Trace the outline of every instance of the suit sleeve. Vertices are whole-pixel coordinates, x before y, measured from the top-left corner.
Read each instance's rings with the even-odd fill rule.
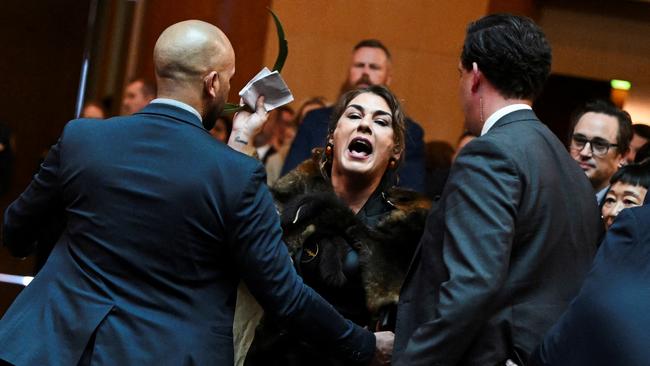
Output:
[[[51,215],[59,214],[62,206],[62,192],[59,181],[61,138],[50,150],[39,170],[27,188],[7,209],[4,216],[3,235],[3,242],[13,256],[24,257],[32,253],[35,248],[35,241],[38,237],[40,228],[51,219]]]
[[[435,306],[434,318],[418,327],[409,340],[403,356],[398,360],[400,365],[412,365],[457,364],[480,329],[496,294],[505,282],[513,240],[517,209],[521,191],[521,183],[514,162],[496,146],[488,141],[476,140],[473,144],[466,146],[454,165],[444,193],[445,227],[441,266],[447,269],[448,279],[441,283],[438,292],[437,303],[422,306]]]
[[[262,166],[258,165],[242,195],[235,210],[233,220],[230,224],[232,228],[231,245],[236,263],[249,290],[267,312],[312,340],[353,361],[368,362],[374,354],[375,339],[372,333],[357,326],[337,313],[335,309],[304,283],[295,271],[285,245],[281,239],[282,232],[280,226],[279,217],[267,188],[264,184],[266,178]]]
[[[647,259],[650,251],[639,242],[637,232],[640,226],[630,209],[622,211],[608,231],[598,251],[591,269],[580,291],[567,310],[545,336],[544,341],[533,353],[530,358],[531,365],[555,365],[610,364],[602,358],[607,356],[603,353],[613,346],[613,340],[618,340],[622,344],[614,348],[625,348],[631,341],[623,341],[632,334],[614,335],[623,328],[623,321],[632,317],[632,307],[615,315],[611,313],[624,306],[625,302],[621,300],[626,294],[620,291],[629,291],[637,281],[646,279],[641,274],[647,272]],[[635,301],[641,299],[640,292],[636,292]],[[607,326],[613,321],[617,324],[613,329]],[[626,364],[623,360],[612,361],[611,365],[619,362]]]

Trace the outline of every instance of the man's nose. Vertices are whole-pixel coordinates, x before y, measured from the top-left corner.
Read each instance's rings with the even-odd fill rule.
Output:
[[[591,157],[592,155],[591,143],[588,140],[580,151],[580,155],[582,156]]]

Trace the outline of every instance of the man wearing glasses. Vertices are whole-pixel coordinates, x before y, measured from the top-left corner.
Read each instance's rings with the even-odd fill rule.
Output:
[[[583,170],[589,179],[594,189],[598,203],[601,203],[607,191],[610,179],[613,175],[624,162],[632,136],[631,119],[628,113],[603,100],[597,100],[586,104],[577,114],[574,120],[569,146],[570,154]]]

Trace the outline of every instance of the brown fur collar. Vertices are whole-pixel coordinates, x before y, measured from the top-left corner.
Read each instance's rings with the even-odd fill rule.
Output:
[[[397,303],[400,288],[416,247],[423,231],[424,225],[431,203],[427,198],[415,192],[398,188],[391,188],[382,196],[392,207],[373,229],[363,224],[347,206],[336,197],[329,182],[321,174],[317,161],[313,159],[304,162],[291,172],[276,182],[272,192],[281,211],[284,238],[292,255],[296,254],[308,240],[318,239],[319,243],[328,242],[328,246],[321,244],[321,263],[319,271],[323,280],[335,287],[344,284],[346,279],[343,273],[341,253],[345,253],[345,245],[351,246],[359,253],[363,282],[366,293],[367,305],[372,314],[383,306]]]

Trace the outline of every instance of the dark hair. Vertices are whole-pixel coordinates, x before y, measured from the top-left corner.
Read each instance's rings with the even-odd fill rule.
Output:
[[[620,109],[610,102],[602,99],[589,101],[575,112],[572,121],[571,128],[569,129],[571,136],[578,122],[583,115],[590,112],[608,115],[616,118],[618,122],[617,140],[618,150],[619,154],[624,154],[628,152],[631,139],[632,139],[632,121],[630,115],[625,111]]]
[[[634,162],[639,163],[645,161],[650,160],[650,143],[646,143],[637,151]]]
[[[629,164],[618,169],[616,173],[610,178],[610,186],[619,182],[629,184],[635,186],[641,186],[647,189],[650,189],[650,161],[643,161],[645,162]]]
[[[141,90],[143,95],[146,96],[151,97],[155,97],[157,92],[156,85],[151,81],[147,79],[143,78],[134,78],[129,81],[128,85],[132,84],[136,82],[141,82],[142,84]]]
[[[650,140],[650,126],[644,124],[640,124],[636,123],[638,124],[633,124],[632,127],[633,133],[647,140]]]
[[[391,55],[389,51],[385,45],[380,41],[376,39],[366,39],[361,41],[354,46],[353,51],[357,51],[358,49],[366,47],[369,48],[378,48],[383,50],[388,60],[391,60]]]
[[[551,66],[551,49],[541,29],[529,18],[505,14],[496,14],[486,16],[469,24],[461,55],[461,62],[464,69],[472,70],[472,63],[476,62],[480,70],[489,82],[506,98],[534,99],[539,95],[550,72]]]
[[[347,92],[339,98],[334,108],[329,124],[327,140],[331,138],[336,128],[340,118],[351,101],[358,96],[365,93],[372,93],[384,99],[388,105],[392,115],[393,140],[395,145],[401,152],[399,160],[396,162],[398,167],[404,157],[405,145],[405,116],[399,101],[396,97],[387,87],[379,85],[373,85],[366,88],[354,89]],[[321,159],[323,165],[321,169],[330,172],[331,168],[331,161],[328,160],[324,150]],[[389,182],[391,177],[389,177],[384,180],[383,188]]]

